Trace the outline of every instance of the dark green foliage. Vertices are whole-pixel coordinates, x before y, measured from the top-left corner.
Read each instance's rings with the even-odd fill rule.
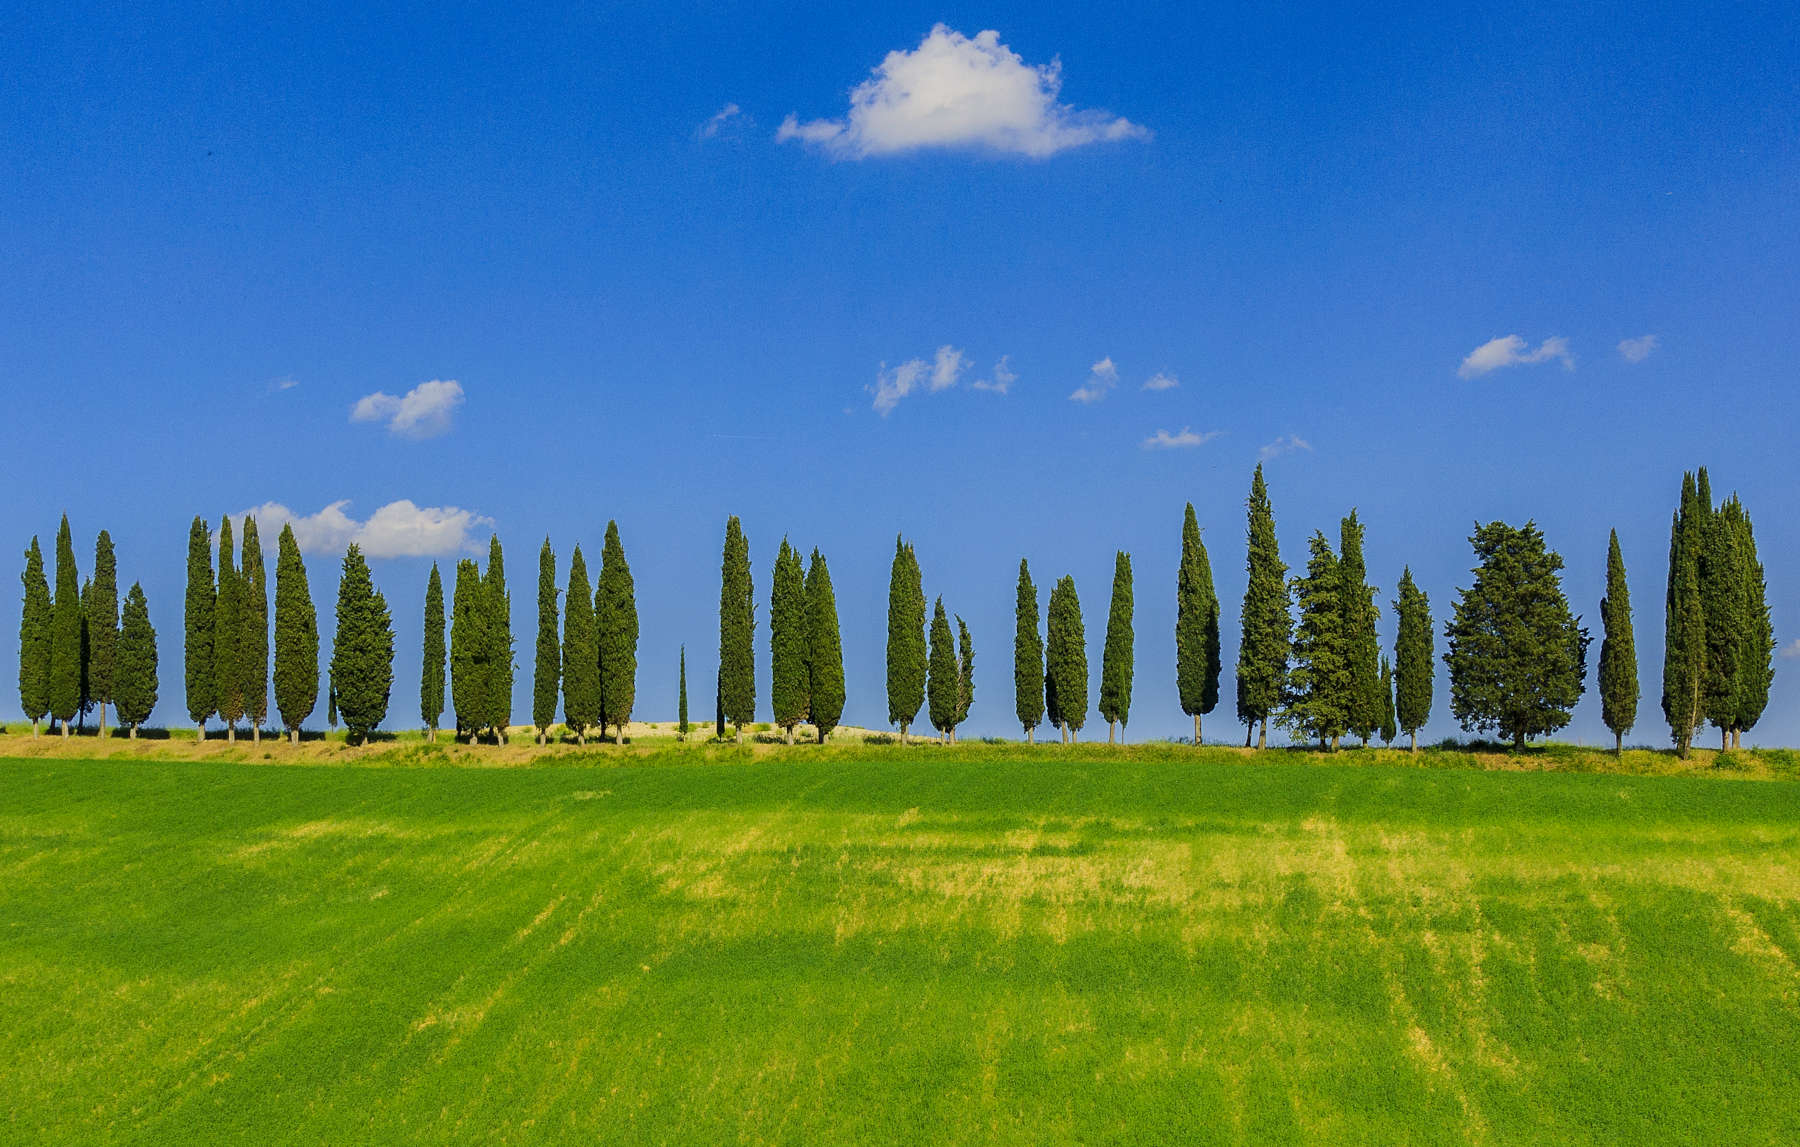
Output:
[[[337,692],[335,686],[331,683],[328,671],[327,680],[327,719],[329,728],[335,731],[339,722],[338,715]]]
[[[216,598],[212,561],[210,532],[204,520],[196,515],[190,527],[184,611],[184,688],[187,714],[204,731],[204,723],[217,709],[217,693],[213,647]]]
[[[561,684],[561,655],[559,627],[558,589],[556,581],[556,559],[547,536],[540,550],[540,568],[538,588],[538,620],[534,670],[533,721],[540,743],[555,720]]]
[[[1349,673],[1346,730],[1355,733],[1365,746],[1380,726],[1386,704],[1381,693],[1379,643],[1376,628],[1379,612],[1375,602],[1375,589],[1367,584],[1366,567],[1363,552],[1364,529],[1354,509],[1342,522],[1339,557],[1340,605],[1343,611],[1344,653]]]
[[[265,565],[258,529],[254,518],[246,516],[243,525],[242,544],[242,584],[240,665],[244,711],[258,735],[268,713],[269,667],[269,609]]]
[[[972,638],[964,620],[958,614],[955,618],[958,632],[959,691],[957,708],[952,728],[952,740],[955,735],[955,729],[966,721],[971,710],[975,688],[973,676],[974,666],[974,652]]]
[[[1292,643],[1293,666],[1289,673],[1280,723],[1300,737],[1317,740],[1322,748],[1335,748],[1340,737],[1347,731],[1353,697],[1345,631],[1344,584],[1340,561],[1321,532],[1312,535],[1306,575],[1292,580],[1300,619]]]
[[[960,676],[953,634],[941,597],[936,600],[930,628],[930,643],[928,661],[928,716],[931,723],[941,734],[947,734],[954,727],[960,692]]]
[[[1088,707],[1088,665],[1085,644],[1085,630],[1075,583],[1072,576],[1064,575],[1053,588],[1049,605],[1047,643],[1047,707],[1053,715],[1052,719],[1068,734],[1084,728]]]
[[[1743,613],[1746,619],[1742,632],[1743,648],[1736,661],[1738,677],[1735,690],[1736,706],[1732,728],[1733,747],[1738,747],[1742,732],[1755,726],[1766,708],[1774,675],[1773,659],[1776,648],[1764,569],[1758,557],[1750,518],[1733,497],[1732,504],[1736,509],[1729,519],[1739,534],[1737,546],[1738,558],[1745,565]]]
[[[1038,601],[1026,560],[1021,558],[1016,596],[1015,669],[1015,709],[1017,717],[1028,737],[1045,716],[1045,679],[1043,638],[1040,633]]]
[[[599,722],[601,707],[598,654],[593,603],[585,560],[580,547],[576,544],[572,554],[563,627],[563,702],[565,723],[581,743],[585,743],[585,732]]]
[[[80,601],[79,682],[78,729],[84,725],[86,716],[92,711],[94,704],[89,688],[89,639],[87,613],[92,597],[92,578],[83,580],[80,591]]]
[[[1668,580],[1665,603],[1665,653],[1661,704],[1679,756],[1685,758],[1705,714],[1706,639],[1704,601],[1701,594],[1700,565],[1710,508],[1701,499],[1693,473],[1683,473],[1680,502],[1672,521]]]
[[[506,582],[502,547],[497,535],[491,535],[488,566],[481,580],[485,595],[485,629],[488,642],[487,681],[483,689],[487,706],[484,724],[492,730],[498,741],[504,742],[507,738],[512,708],[514,672],[510,595]]]
[[[833,585],[826,561],[816,547],[811,554],[805,580],[808,639],[808,704],[811,720],[818,732],[819,741],[822,745],[841,720],[846,700],[846,689],[840,627]]]
[[[636,653],[639,636],[639,624],[633,579],[625,557],[616,523],[609,521],[605,536],[601,571],[596,584],[595,614],[602,729],[609,724],[617,727],[619,743],[624,742],[624,726],[630,721],[635,702]]]
[[[719,680],[720,704],[725,717],[735,728],[740,741],[743,735],[743,728],[755,720],[755,676],[753,646],[754,620],[753,582],[747,542],[736,515],[728,517],[721,572]]]
[[[39,542],[35,535],[26,552],[26,565],[22,575],[24,593],[19,636],[19,686],[22,711],[32,723],[35,736],[38,724],[49,711],[50,701],[51,640],[53,607]]]
[[[715,691],[715,737],[721,741],[725,738],[726,722],[723,695],[722,668],[716,672]]]
[[[1213,711],[1218,701],[1221,666],[1219,622],[1220,609],[1210,564],[1192,503],[1186,505],[1182,536],[1181,560],[1177,575],[1176,657],[1178,691],[1183,712],[1194,718],[1194,744],[1201,744],[1201,716]]]
[[[442,581],[438,564],[434,562],[428,577],[424,607],[420,704],[421,719],[429,737],[434,740],[444,711],[446,686],[446,612]]]
[[[1272,509],[1260,463],[1255,470],[1247,507],[1247,582],[1241,619],[1242,635],[1237,666],[1237,717],[1251,729],[1261,723],[1263,733],[1258,746],[1266,742],[1267,721],[1283,700],[1292,625],[1286,567],[1280,558]]]
[[[927,673],[927,652],[925,638],[925,599],[922,587],[922,575],[913,547],[897,536],[895,553],[890,572],[886,673],[889,723],[900,726],[902,737],[924,703]]]
[[[386,598],[373,586],[371,574],[358,546],[351,543],[344,557],[337,602],[337,625],[330,670],[338,708],[352,741],[364,741],[385,717],[391,688],[394,639]]]
[[[84,597],[84,614],[87,654],[84,696],[99,707],[99,725],[103,736],[106,726],[106,708],[114,699],[116,684],[116,662],[119,633],[119,610],[115,551],[108,532],[101,529],[97,539],[94,572]]]
[[[138,727],[152,714],[158,697],[158,662],[155,631],[150,622],[146,599],[140,584],[134,583],[128,591],[123,607],[114,672],[113,694],[120,724],[130,729],[134,738]]]
[[[1098,710],[1109,725],[1109,743],[1113,738],[1113,724],[1128,724],[1134,675],[1133,578],[1129,554],[1119,550],[1115,556],[1115,568],[1102,661],[1102,672]]]
[[[680,647],[679,663],[678,733],[683,740],[690,731],[688,699],[685,664],[685,645]]]
[[[489,614],[486,592],[477,564],[471,558],[458,561],[451,606],[450,657],[451,702],[458,734],[467,734],[472,742],[487,724],[492,707],[487,695],[491,680],[489,669],[494,644],[487,633]]]
[[[805,577],[800,557],[784,536],[772,572],[769,618],[771,663],[770,698],[774,722],[791,740],[794,727],[806,720],[809,695]]]
[[[214,688],[220,717],[227,727],[228,736],[235,737],[235,725],[244,713],[244,643],[243,624],[245,596],[241,575],[237,568],[231,519],[224,517],[218,535],[218,584],[217,603],[214,615]]]
[[[1728,738],[1738,714],[1739,659],[1745,651],[1745,630],[1751,620],[1748,613],[1750,568],[1742,553],[1741,507],[1734,495],[1715,512],[1709,507],[1700,547],[1699,575],[1706,653],[1702,682],[1702,704],[1705,717]]]
[[[1397,620],[1397,634],[1395,652],[1395,708],[1398,727],[1408,735],[1416,752],[1417,731],[1428,722],[1432,705],[1434,680],[1433,627],[1428,596],[1416,588],[1408,567],[1403,572],[1394,606]]]
[[[1473,586],[1460,592],[1453,619],[1447,626],[1452,711],[1466,731],[1496,730],[1521,747],[1528,737],[1550,733],[1565,726],[1585,686],[1587,633],[1571,613],[1560,583],[1561,557],[1545,547],[1543,535],[1532,521],[1516,528],[1498,521],[1477,527],[1470,539],[1477,559]]]
[[[1603,721],[1616,736],[1616,749],[1622,749],[1622,737],[1634,727],[1640,695],[1631,608],[1625,568],[1616,530],[1610,534],[1605,593],[1600,606],[1604,635],[1598,664],[1598,686],[1601,697]]]
[[[49,712],[61,724],[64,735],[69,733],[68,722],[76,717],[81,705],[83,680],[83,614],[80,593],[81,589],[67,517],[63,515],[59,528],[55,553],[55,594],[53,602],[50,639]]]
[[[302,556],[291,527],[285,524],[278,538],[275,599],[275,637],[273,682],[277,712],[293,740],[298,741],[301,726],[317,705],[319,686],[319,635],[316,613]],[[442,602],[440,585],[438,605],[438,712],[442,710]]]
[[[1384,656],[1381,660],[1379,687],[1381,691],[1383,712],[1379,732],[1384,744],[1391,744],[1398,732],[1394,691],[1393,672],[1388,659]]]

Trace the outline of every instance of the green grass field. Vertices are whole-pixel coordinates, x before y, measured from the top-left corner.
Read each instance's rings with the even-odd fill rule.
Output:
[[[1301,764],[1216,752],[970,751],[577,756],[529,768],[416,767],[58,759],[0,761],[0,1137],[10,1142],[966,1142],[1791,1143],[1800,1140],[1800,787],[1791,781]]]

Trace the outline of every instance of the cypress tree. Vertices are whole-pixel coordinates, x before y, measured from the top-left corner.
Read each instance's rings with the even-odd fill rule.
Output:
[[[485,593],[485,630],[490,645],[487,666],[488,680],[484,688],[488,708],[484,723],[492,729],[498,744],[505,744],[509,737],[514,675],[510,596],[506,583],[502,547],[497,535],[491,535],[488,567],[481,582]]]
[[[1694,475],[1684,472],[1679,505],[1672,521],[1665,617],[1665,654],[1661,705],[1679,756],[1686,760],[1695,731],[1704,717],[1704,685],[1706,654],[1704,605],[1700,590],[1699,565],[1705,519]]]
[[[1194,745],[1202,744],[1202,716],[1217,707],[1221,669],[1219,622],[1220,609],[1208,556],[1191,502],[1186,507],[1182,536],[1182,553],[1177,575],[1176,647],[1178,691],[1183,712],[1194,719]]]
[[[424,607],[420,699],[420,715],[429,741],[435,742],[445,703],[446,681],[446,613],[441,573],[435,561],[428,576]]]
[[[385,717],[391,688],[394,639],[389,611],[384,595],[374,588],[370,572],[357,544],[349,545],[343,563],[338,596],[336,633],[331,663],[331,677],[347,732],[353,741],[364,742]]]
[[[1345,631],[1344,582],[1340,561],[1324,535],[1316,530],[1312,538],[1306,574],[1292,581],[1300,616],[1292,644],[1294,664],[1289,673],[1280,723],[1299,736],[1318,740],[1320,749],[1335,751],[1342,735],[1347,731],[1353,697]]]
[[[972,638],[963,619],[957,614],[959,677],[959,689],[957,710],[951,731],[951,742],[956,743],[957,730],[967,719],[971,710],[975,688],[973,676],[974,664],[974,652]]]
[[[936,601],[930,629],[927,688],[929,721],[946,742],[954,725],[960,690],[960,675],[952,631],[940,596]]]
[[[598,653],[594,611],[594,597],[590,595],[588,573],[580,546],[576,545],[572,553],[563,630],[563,691],[565,723],[576,736],[579,744],[585,746],[586,731],[600,720],[601,702]]]
[[[217,603],[214,616],[214,682],[219,714],[226,727],[227,741],[235,741],[236,722],[244,713],[243,626],[245,595],[241,577],[236,565],[231,520],[227,515],[222,521],[218,536],[219,556]]]
[[[1432,705],[1434,679],[1433,628],[1428,596],[1417,589],[1407,566],[1403,572],[1394,606],[1398,629],[1395,650],[1395,704],[1398,727],[1409,735],[1411,751],[1417,752],[1417,733],[1428,721]]]
[[[607,723],[617,727],[617,744],[624,745],[625,725],[629,723],[635,702],[636,655],[639,627],[634,585],[615,522],[609,521],[605,537],[602,567],[597,583],[595,610],[598,657],[602,736]]]
[[[102,529],[97,538],[95,567],[84,609],[88,651],[86,696],[98,707],[99,737],[106,737],[106,708],[113,701],[116,688],[116,653],[119,634],[119,610],[115,551],[108,532]]]
[[[788,744],[793,743],[795,726],[806,719],[808,698],[806,609],[804,575],[799,556],[784,536],[772,571],[769,619],[771,658],[770,697],[775,724],[782,729]]]
[[[678,736],[680,740],[685,741],[690,730],[687,688],[685,666],[685,645],[680,646],[679,667],[678,720]]]
[[[726,722],[724,708],[722,667],[716,671],[715,692],[715,739],[722,742],[725,737]]]
[[[1268,721],[1283,699],[1292,625],[1286,567],[1280,558],[1272,510],[1260,462],[1255,470],[1247,506],[1247,582],[1242,611],[1242,635],[1237,666],[1237,716],[1247,727],[1246,748],[1259,723],[1258,748],[1266,746]]]
[[[1380,726],[1385,705],[1380,692],[1380,651],[1376,628],[1379,612],[1374,602],[1375,589],[1367,584],[1366,566],[1363,554],[1364,529],[1354,508],[1350,515],[1342,520],[1338,569],[1342,585],[1340,603],[1344,613],[1344,646],[1348,672],[1346,730],[1355,732],[1365,748]]]
[[[1387,658],[1384,655],[1381,659],[1381,666],[1379,687],[1382,694],[1383,709],[1380,732],[1384,745],[1390,745],[1397,734],[1397,718],[1393,687],[1393,671]]]
[[[1085,643],[1085,629],[1073,576],[1066,575],[1056,583],[1051,595],[1047,653],[1047,672],[1050,683],[1047,693],[1047,704],[1064,733],[1064,741],[1077,740],[1080,729],[1084,727],[1088,706],[1088,664]]]
[[[1757,556],[1751,520],[1740,504],[1732,518],[1732,527],[1739,532],[1737,555],[1745,570],[1742,580],[1745,596],[1741,609],[1746,619],[1743,629],[1744,647],[1736,661],[1738,677],[1735,693],[1737,704],[1731,731],[1732,748],[1741,747],[1741,732],[1755,727],[1767,705],[1774,675],[1773,659],[1776,651],[1764,569]]]
[[[85,718],[93,709],[93,701],[90,689],[89,673],[90,665],[89,631],[87,618],[89,608],[93,603],[93,582],[91,578],[83,580],[80,591],[79,689],[78,719],[77,734],[85,732]]]
[[[243,587],[241,663],[245,714],[250,720],[253,743],[260,743],[260,730],[268,715],[269,643],[268,599],[265,566],[257,525],[253,517],[246,516],[243,523],[242,546]]]
[[[184,612],[184,690],[188,717],[197,725],[197,738],[204,741],[206,719],[217,711],[217,694],[213,646],[216,593],[212,566],[211,537],[206,522],[197,515],[190,526]]]
[[[738,743],[742,744],[744,727],[754,721],[755,703],[755,680],[753,647],[754,619],[753,583],[747,541],[736,515],[728,517],[721,569],[720,643],[720,704],[725,718],[734,726]]]
[[[1585,686],[1587,634],[1570,610],[1559,579],[1563,559],[1545,546],[1543,535],[1531,521],[1516,529],[1500,521],[1477,527],[1470,540],[1478,559],[1473,586],[1461,592],[1447,629],[1452,711],[1466,731],[1494,730],[1510,738],[1517,749],[1531,736],[1547,734],[1565,726]]]
[[[316,613],[302,556],[290,525],[284,524],[278,539],[275,599],[275,640],[273,678],[276,708],[291,741],[298,744],[303,723],[316,707],[319,689],[319,634]],[[438,608],[439,633],[438,710],[442,709],[442,606],[440,585]]]
[[[540,570],[538,588],[538,622],[534,676],[533,720],[538,745],[544,745],[549,727],[554,723],[561,682],[561,653],[558,629],[558,590],[556,582],[556,560],[547,535],[540,551]]]
[[[50,642],[49,713],[60,724],[63,737],[70,735],[69,721],[77,715],[82,701],[82,643],[83,615],[78,571],[76,567],[69,524],[65,513],[60,524],[56,546],[55,595],[53,603]]]
[[[899,726],[902,744],[906,744],[908,729],[925,700],[927,657],[925,637],[925,601],[920,570],[913,547],[897,535],[895,555],[891,566],[888,617],[887,660],[888,720]]]
[[[1115,570],[1103,653],[1099,711],[1108,724],[1109,744],[1114,742],[1116,726],[1128,724],[1134,672],[1133,595],[1132,571],[1128,554],[1118,550],[1115,557]]]
[[[452,619],[449,650],[451,698],[457,735],[466,733],[472,745],[488,722],[492,707],[487,694],[492,678],[488,668],[494,645],[486,631],[489,617],[486,591],[476,562],[465,558],[458,562],[451,603]]]
[[[808,708],[821,746],[838,724],[844,711],[846,692],[840,627],[833,585],[826,562],[819,550],[813,548],[805,578],[805,590],[809,647],[808,666]]]
[[[34,535],[26,553],[26,566],[22,576],[24,594],[19,643],[20,656],[19,685],[22,710],[32,724],[32,736],[37,737],[40,723],[49,710],[51,653],[52,603],[38,538]]]
[[[1015,666],[1015,711],[1030,743],[1034,741],[1034,729],[1045,716],[1045,679],[1043,639],[1040,634],[1038,601],[1026,560],[1021,558],[1016,595]]]
[[[334,732],[338,724],[337,692],[335,686],[331,683],[328,670],[327,679],[327,718],[329,728]]]
[[[140,584],[134,582],[125,598],[116,655],[113,691],[120,723],[128,728],[130,737],[136,739],[140,725],[148,719],[156,704],[158,693],[156,635],[149,618],[146,599]]]
[[[1634,727],[1640,695],[1631,608],[1625,568],[1616,530],[1610,534],[1605,593],[1600,606],[1604,634],[1598,669],[1598,685],[1601,696],[1603,721],[1615,734],[1615,754],[1622,754],[1622,737]]]

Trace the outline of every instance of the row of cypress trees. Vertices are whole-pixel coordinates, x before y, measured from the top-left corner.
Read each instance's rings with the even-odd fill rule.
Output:
[[[815,546],[803,566],[798,549],[783,537],[772,572],[769,611],[771,666],[770,698],[776,724],[791,745],[800,724],[812,723],[822,745],[841,721],[846,698],[840,627],[835,595],[826,560]],[[756,690],[754,663],[755,601],[748,542],[736,515],[727,520],[721,567],[720,630],[716,735],[723,739],[728,722],[741,744],[745,726],[754,722]],[[687,731],[685,649],[681,653],[680,709],[678,726],[684,736]]]

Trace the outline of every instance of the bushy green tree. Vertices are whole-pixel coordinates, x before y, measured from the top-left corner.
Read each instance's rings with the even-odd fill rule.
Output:
[[[1237,666],[1237,716],[1247,727],[1246,748],[1260,723],[1257,746],[1265,747],[1269,718],[1282,703],[1292,630],[1286,565],[1281,561],[1270,500],[1260,463],[1255,470],[1247,506],[1247,582],[1241,619],[1242,635]]]
[[[1119,550],[1115,556],[1115,569],[1103,652],[1099,712],[1108,723],[1109,743],[1113,743],[1118,726],[1128,724],[1134,675],[1133,578],[1129,554]]]
[[[196,515],[190,528],[184,610],[184,692],[188,717],[197,725],[197,737],[204,741],[206,720],[217,711],[217,691],[213,644],[216,607],[216,591],[212,565],[211,536],[205,520]]]
[[[585,732],[599,721],[601,708],[598,655],[594,611],[587,568],[580,546],[576,545],[573,550],[566,596],[567,610],[563,625],[563,702],[565,723],[576,736],[579,744],[585,745]]]
[[[49,714],[59,723],[63,737],[70,736],[69,722],[76,717],[82,701],[83,671],[83,614],[80,583],[68,521],[65,514],[60,524],[56,545],[55,572],[55,594],[52,609],[49,686]]]
[[[1393,688],[1393,674],[1391,665],[1384,655],[1381,660],[1380,683],[1383,705],[1383,713],[1379,732],[1385,746],[1391,744],[1398,732],[1396,709]]]
[[[1047,707],[1062,730],[1064,743],[1077,739],[1088,712],[1088,666],[1085,642],[1085,630],[1075,583],[1072,576],[1066,575],[1055,584],[1050,598],[1047,640]]]
[[[772,571],[769,616],[771,665],[770,698],[775,723],[783,732],[788,743],[793,744],[795,727],[806,720],[810,687],[807,679],[808,661],[808,638],[806,620],[805,576],[799,555],[784,536]]]
[[[1668,580],[1665,605],[1665,649],[1662,706],[1679,757],[1687,759],[1695,730],[1699,728],[1705,716],[1706,641],[1704,600],[1701,592],[1700,561],[1708,526],[1709,509],[1691,472],[1683,475],[1679,505],[1672,521]]]
[[[1344,651],[1348,670],[1346,731],[1355,733],[1365,747],[1379,728],[1385,706],[1380,690],[1380,651],[1376,628],[1379,612],[1375,602],[1375,588],[1368,585],[1363,551],[1364,529],[1354,509],[1341,523],[1339,570],[1341,582],[1340,605],[1344,612]]]
[[[464,558],[458,562],[451,603],[450,660],[451,701],[458,736],[465,733],[473,744],[486,726],[493,707],[488,697],[492,676],[489,670],[494,644],[487,632],[489,613],[487,595],[478,566],[473,560]]]
[[[315,608],[302,555],[290,525],[284,524],[278,537],[275,600],[273,685],[276,709],[292,743],[299,743],[302,725],[317,705],[319,689],[319,633]],[[441,655],[440,651],[439,688],[441,712]],[[441,626],[441,592],[439,621]]]
[[[946,742],[954,725],[959,698],[960,676],[952,632],[941,596],[936,600],[930,628],[927,695],[929,721]]]
[[[34,536],[25,554],[26,565],[22,575],[24,592],[19,641],[20,662],[19,685],[22,710],[32,724],[32,736],[37,737],[40,723],[50,711],[51,642],[53,606],[38,537]]]
[[[1417,732],[1428,722],[1432,706],[1434,681],[1433,626],[1428,596],[1418,589],[1407,566],[1403,571],[1394,605],[1397,622],[1397,636],[1395,650],[1395,708],[1398,727],[1409,735],[1411,751],[1417,752]]]
[[[834,589],[826,561],[818,549],[814,547],[806,573],[805,588],[809,644],[808,671],[810,718],[817,730],[819,743],[823,744],[841,720],[846,700],[846,690],[840,627]]]
[[[617,729],[617,744],[625,743],[625,726],[629,723],[635,703],[635,682],[639,625],[634,584],[615,522],[609,521],[605,537],[601,572],[598,578],[595,605],[596,637],[598,654],[602,736],[608,723]]]
[[[728,518],[721,570],[720,641],[720,702],[725,719],[734,726],[738,742],[742,744],[744,727],[755,720],[755,678],[753,644],[754,624],[753,582],[747,540],[736,515]]]
[[[909,727],[924,704],[927,674],[927,651],[925,637],[925,599],[922,587],[922,575],[913,547],[897,535],[895,555],[890,570],[886,672],[889,723],[899,725],[902,744],[906,742]]]
[[[389,610],[383,595],[374,587],[371,574],[357,544],[349,545],[342,566],[336,617],[337,621],[330,671],[339,711],[352,741],[364,743],[385,717],[391,689],[394,640]]]
[[[503,550],[497,535],[491,535],[488,566],[482,578],[486,606],[485,630],[489,643],[487,670],[489,678],[484,690],[488,708],[485,723],[492,731],[498,744],[505,744],[509,737],[513,695],[514,670],[510,599],[505,576]]]
[[[1220,608],[1210,564],[1192,503],[1186,505],[1182,536],[1181,562],[1177,572],[1176,650],[1178,691],[1183,712],[1194,719],[1194,745],[1202,744],[1202,716],[1212,711],[1218,703],[1221,668],[1219,620]]]
[[[1344,582],[1339,560],[1323,533],[1315,531],[1309,543],[1309,558],[1305,575],[1292,580],[1300,618],[1292,642],[1293,665],[1288,673],[1284,704],[1278,720],[1298,737],[1317,740],[1321,750],[1335,750],[1342,735],[1347,731],[1353,697],[1345,629]]]
[[[245,593],[235,554],[231,518],[223,517],[217,538],[219,549],[217,603],[214,616],[214,680],[219,716],[226,726],[227,741],[235,741],[236,723],[244,715],[244,623]]]
[[[1623,736],[1634,727],[1640,695],[1631,607],[1625,567],[1617,534],[1615,529],[1610,534],[1606,581],[1606,593],[1601,602],[1601,614],[1604,633],[1598,668],[1598,685],[1601,696],[1603,721],[1615,734],[1615,754],[1622,753]]]
[[[106,714],[108,705],[113,702],[116,684],[116,663],[119,632],[119,610],[115,551],[109,533],[103,529],[98,533],[94,571],[84,602],[84,617],[87,647],[87,663],[85,696],[98,707],[98,728],[101,739],[106,737]]]
[[[959,690],[956,714],[951,730],[951,743],[955,743],[958,729],[967,719],[970,713],[975,689],[973,674],[974,670],[974,649],[971,635],[963,618],[959,614],[955,617],[958,633]]]
[[[1026,560],[1021,558],[1016,596],[1015,663],[1015,712],[1027,736],[1028,743],[1033,741],[1035,728],[1045,716],[1045,686],[1044,645],[1040,630],[1038,601]]]
[[[538,588],[538,622],[534,672],[533,720],[538,745],[545,743],[549,727],[554,724],[561,683],[561,651],[560,647],[558,589],[556,581],[556,560],[547,535],[540,551],[540,568]]]
[[[420,714],[428,740],[435,742],[445,705],[447,644],[446,639],[446,610],[441,574],[435,561],[428,576],[424,608],[421,673]]]
[[[140,584],[134,582],[125,597],[115,663],[114,696],[120,723],[127,728],[132,739],[136,739],[140,727],[151,715],[158,698],[158,661],[155,631],[150,622],[146,599]]]
[[[1561,557],[1546,548],[1543,534],[1532,521],[1519,528],[1498,521],[1477,527],[1470,539],[1477,559],[1472,587],[1461,591],[1447,632],[1452,711],[1466,731],[1494,730],[1510,738],[1517,749],[1531,736],[1547,734],[1565,726],[1585,686],[1587,633],[1572,614],[1560,583]]]
[[[243,600],[242,599],[240,662],[245,715],[249,720],[254,744],[260,742],[260,731],[268,716],[269,664],[269,608],[265,565],[257,524],[253,517],[245,516],[241,543]]]

